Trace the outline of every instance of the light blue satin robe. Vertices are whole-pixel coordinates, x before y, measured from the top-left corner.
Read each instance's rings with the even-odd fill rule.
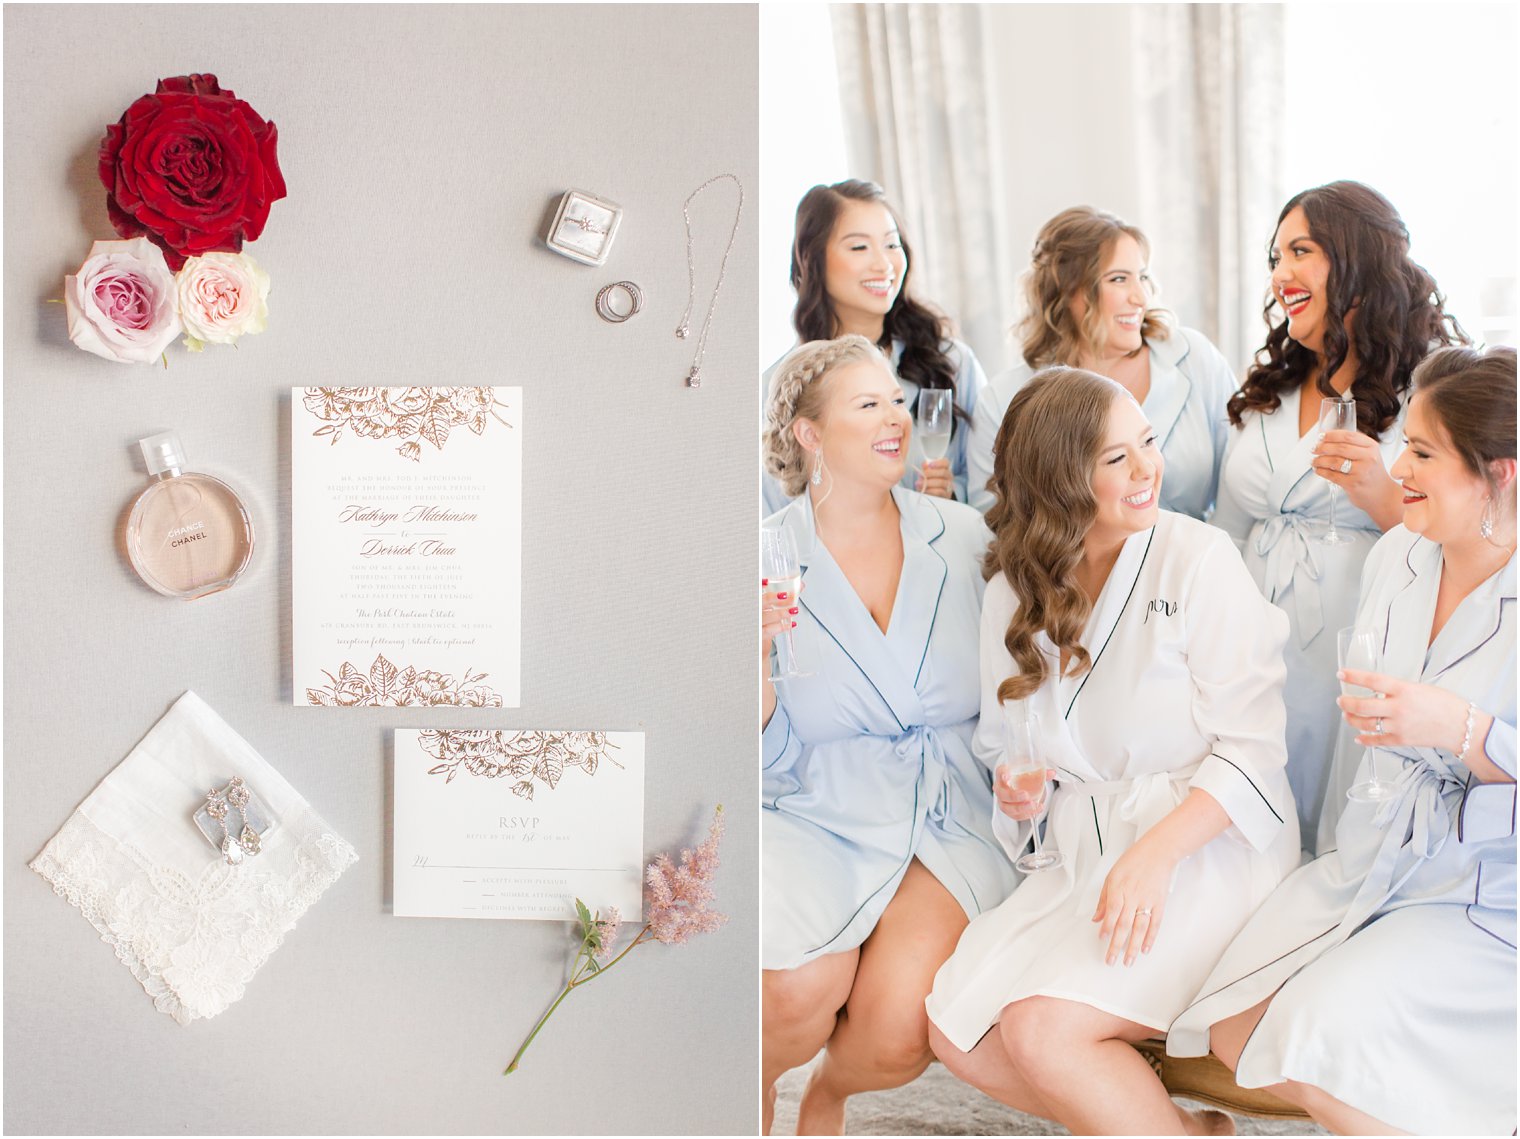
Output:
[[[1511,1134],[1516,1126],[1516,784],[1480,782],[1450,751],[1402,746],[1363,754],[1358,779],[1376,770],[1401,785],[1399,797],[1386,806],[1346,802],[1335,831],[1336,847],[1287,879],[1263,905],[1224,956],[1192,1005],[1172,1024],[1167,1048],[1175,1055],[1200,1055],[1207,1049],[1210,1026],[1277,993],[1241,1057],[1237,1081],[1256,1088],[1288,1078],[1307,1082],[1398,1129],[1433,1134]],[[1464,599],[1428,648],[1441,572],[1441,548],[1397,526],[1380,540],[1369,557],[1356,625],[1377,628],[1384,638],[1384,673],[1456,692],[1495,717],[1487,736],[1470,744],[1513,778],[1516,768],[1516,566],[1514,558]]]
[[[892,492],[900,513],[904,560],[893,612],[885,635],[816,534],[810,500],[804,495],[763,524],[793,531],[804,568],[796,642],[801,665],[814,676],[778,683],[776,709],[762,736],[763,968],[785,969],[858,946],[870,935],[915,854],[971,917],[1000,903],[1015,886],[1016,874],[992,833],[991,773],[971,752],[979,705],[978,626],[983,583],[979,561],[990,537],[979,515],[968,506],[898,488]]]
[[[955,370],[956,402],[967,418],[955,417],[946,458],[950,461],[956,501],[967,502],[967,443],[976,403],[987,382],[985,373],[970,347],[955,338],[943,342],[942,347]],[[781,510],[790,500],[775,477],[762,471],[762,515],[767,516]],[[926,457],[917,439],[916,428],[906,458],[906,469],[901,485],[909,489],[915,488]],[[908,410],[916,415],[919,386],[914,381],[898,376]],[[771,380],[782,361],[778,360],[762,374],[762,423]],[[902,342],[894,342],[891,361],[895,370],[902,355]]]
[[[1205,520],[1214,505],[1229,430],[1226,404],[1238,387],[1238,380],[1220,351],[1200,333],[1183,327],[1164,340],[1147,341],[1150,358],[1150,389],[1141,408],[1155,429],[1166,464],[1161,497],[1161,508]],[[969,502],[985,513],[995,499],[987,484],[992,475],[994,443],[1009,403],[1036,370],[1023,363],[993,378],[976,404],[968,448]]]
[[[1315,852],[1322,804],[1326,801],[1330,767],[1342,723],[1337,705],[1337,632],[1353,624],[1363,563],[1382,533],[1372,519],[1336,488],[1335,516],[1337,529],[1353,541],[1333,547],[1316,540],[1328,523],[1332,485],[1310,467],[1320,432],[1314,427],[1301,437],[1298,433],[1300,390],[1286,393],[1273,414],[1245,413],[1243,428],[1232,431],[1224,458],[1217,509],[1209,521],[1227,531],[1241,549],[1245,564],[1265,596],[1287,612],[1291,632],[1285,649],[1288,775],[1300,818],[1300,836],[1306,852]],[[1406,403],[1381,438],[1380,448],[1385,469],[1390,468],[1400,452]]]

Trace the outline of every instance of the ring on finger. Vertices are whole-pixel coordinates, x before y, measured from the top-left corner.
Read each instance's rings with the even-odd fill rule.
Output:
[[[1136,918],[1144,917],[1149,918],[1152,913],[1152,907],[1144,907],[1136,909],[1135,914]]]
[[[1345,474],[1350,474],[1353,468],[1353,463],[1351,459],[1347,458],[1342,461],[1339,468],[1340,473]]]
[[[1384,734],[1384,719],[1380,717],[1375,718],[1374,733],[1379,735]]]

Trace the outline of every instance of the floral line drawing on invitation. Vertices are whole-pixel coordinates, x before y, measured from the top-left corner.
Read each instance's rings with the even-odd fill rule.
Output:
[[[308,705],[356,707],[393,707],[446,705],[480,707],[502,707],[502,697],[488,686],[479,683],[489,674],[471,674],[467,668],[463,677],[457,680],[451,675],[434,670],[420,670],[410,666],[401,671],[382,655],[377,655],[367,675],[348,662],[343,663],[337,674],[322,670],[332,683],[324,688],[306,688]]]
[[[446,774],[445,782],[451,782],[461,769],[482,778],[517,778],[511,789],[518,796],[532,801],[536,779],[553,791],[567,767],[580,767],[591,777],[603,760],[621,768],[608,752],[618,747],[608,741],[606,732],[566,731],[435,730],[419,733],[419,746],[433,758],[442,761],[428,770],[431,775]]]
[[[415,462],[421,461],[421,440],[441,451],[455,427],[466,427],[477,435],[482,435],[492,417],[509,429],[512,425],[495,412],[499,404],[491,387],[413,387],[397,388],[369,387],[307,388],[302,405],[325,424],[312,432],[313,436],[327,436],[334,446],[347,429],[364,438],[401,440],[396,453]]]

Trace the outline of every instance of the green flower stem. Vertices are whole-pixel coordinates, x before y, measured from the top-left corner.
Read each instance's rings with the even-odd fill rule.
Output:
[[[596,979],[617,964],[638,945],[653,939],[650,935],[650,927],[645,925],[627,947],[605,965],[588,976],[584,974],[584,962],[590,958],[590,952],[584,942],[575,962],[570,979],[525,1039],[503,1074],[508,1076],[517,1070],[524,1055],[540,1031],[559,1006],[574,989]]]

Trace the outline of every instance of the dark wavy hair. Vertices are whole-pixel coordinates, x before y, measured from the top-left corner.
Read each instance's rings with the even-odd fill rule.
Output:
[[[798,294],[792,322],[801,342],[834,339],[842,333],[826,286],[826,251],[839,215],[846,201],[871,202],[883,205],[896,220],[899,214],[886,199],[883,189],[873,182],[852,179],[811,188],[801,199],[797,208],[789,280]],[[955,391],[956,370],[941,346],[949,333],[948,320],[911,295],[910,281],[914,259],[906,238],[898,231],[905,261],[902,285],[884,320],[880,347],[890,353],[893,341],[901,341],[904,349],[896,367],[899,377],[914,381],[921,389],[940,388]],[[957,418],[967,418],[958,401],[952,400]]]
[[[1262,313],[1270,331],[1242,386],[1226,405],[1231,422],[1239,427],[1247,410],[1269,413],[1281,406],[1281,397],[1317,373],[1317,388],[1324,398],[1338,395],[1329,382],[1350,352],[1352,335],[1345,321],[1354,307],[1357,368],[1352,387],[1359,431],[1377,439],[1395,420],[1415,366],[1436,346],[1471,343],[1459,324],[1444,309],[1445,300],[1431,275],[1409,257],[1409,231],[1389,201],[1372,188],[1353,181],[1338,181],[1301,192],[1289,200],[1280,213],[1268,251],[1284,218],[1298,206],[1303,209],[1311,238],[1326,252],[1329,262],[1322,357],[1290,338],[1285,314],[1275,323],[1276,299],[1270,290]]]

